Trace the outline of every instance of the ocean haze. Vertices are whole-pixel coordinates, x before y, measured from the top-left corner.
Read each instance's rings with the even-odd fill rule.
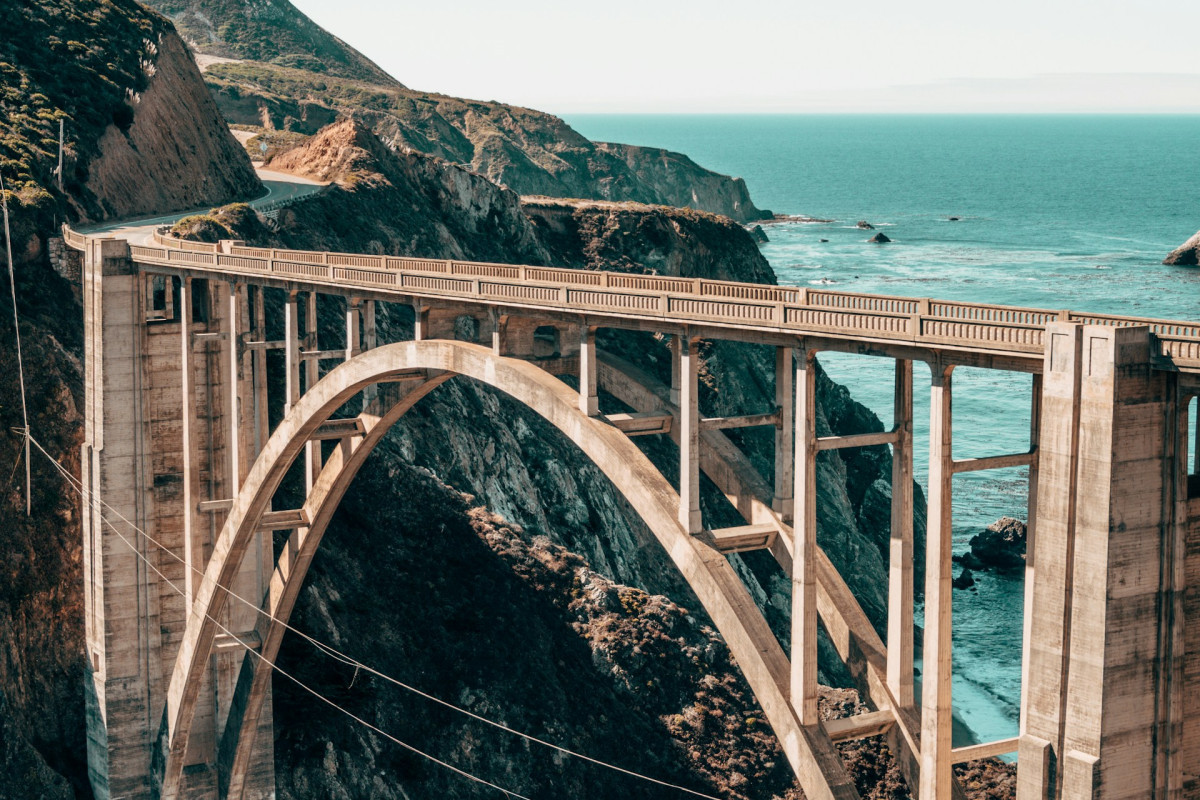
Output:
[[[1089,4],[1014,0],[1002,4],[920,0],[902,5],[876,0],[844,5],[761,0],[750,7],[712,0],[697,0],[684,6],[659,0],[612,0],[599,6],[522,0],[501,4],[470,0],[448,4],[394,4],[378,0],[297,0],[297,5],[315,21],[360,50],[408,86],[462,97],[509,102],[557,113],[614,112],[1011,111],[1200,111],[1197,65],[1183,33],[1200,29],[1200,5],[1186,0],[1097,0]]]

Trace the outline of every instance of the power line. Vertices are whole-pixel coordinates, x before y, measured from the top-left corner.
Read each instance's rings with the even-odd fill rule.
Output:
[[[578,752],[500,723],[444,700],[391,676],[331,646],[296,628],[228,588],[222,587],[224,593],[309,643],[334,660],[376,676],[402,689],[475,720],[563,754],[633,778],[706,800],[720,800],[720,798],[643,774]],[[186,568],[203,577],[204,571],[184,559],[131,521],[99,497],[92,502],[98,502],[153,545]],[[82,489],[75,478],[34,438],[33,443],[42,454],[53,462],[60,473],[82,494]],[[101,515],[101,519],[111,527],[111,523]],[[252,650],[261,659],[265,657]]]
[[[31,493],[30,436],[28,417],[20,331],[12,250],[12,246],[7,197],[2,174],[0,172],[0,203],[2,201],[7,261],[13,312],[21,398],[21,404],[25,439],[24,448],[26,471],[26,507],[27,517],[31,515]]]
[[[298,678],[281,668],[241,640],[229,629],[214,617],[204,611],[204,616],[223,632],[266,665],[324,703],[341,712],[348,717],[405,749],[440,766],[472,781],[501,792],[506,796],[518,800],[532,800],[527,797],[479,777],[423,751],[405,742],[340,705],[306,684]],[[93,510],[104,524],[108,526],[135,555],[165,583],[178,594],[186,597],[185,591],[164,575],[152,562],[139,552],[133,544],[103,513],[100,503],[92,502]],[[38,449],[49,458],[58,471],[81,497],[85,499],[85,493],[74,477],[58,461],[48,454],[40,444],[35,442]]]

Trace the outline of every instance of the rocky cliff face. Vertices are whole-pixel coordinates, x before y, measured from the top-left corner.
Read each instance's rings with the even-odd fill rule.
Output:
[[[206,80],[229,123],[313,133],[339,114],[352,114],[366,122],[376,134],[394,148],[408,148],[462,165],[524,195],[542,195],[691,206],[747,222],[772,216],[754,206],[743,181],[706,170],[681,154],[661,150],[591,142],[554,115],[500,103],[469,100],[358,81],[269,64],[247,62],[214,64],[206,70]]]
[[[249,198],[261,193],[261,185],[246,154],[220,120],[214,102],[205,89],[192,56],[178,36],[168,30],[159,37],[153,71],[145,91],[134,95],[127,126],[122,119],[109,126],[98,141],[99,156],[90,162],[85,186],[99,207],[99,218],[122,218],[221,203],[234,198]]]

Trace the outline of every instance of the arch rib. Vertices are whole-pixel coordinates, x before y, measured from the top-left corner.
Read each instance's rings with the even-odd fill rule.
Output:
[[[162,797],[176,797],[200,682],[212,647],[217,617],[229,597],[222,587],[230,583],[248,549],[259,520],[288,468],[320,425],[354,395],[369,386],[417,369],[473,378],[511,395],[553,424],[595,462],[652,531],[690,585],[728,645],[778,737],[785,754],[810,800],[850,800],[858,796],[828,735],[820,725],[801,726],[788,697],[789,667],[787,658],[725,556],[699,538],[687,534],[677,522],[678,494],[627,436],[605,422],[579,413],[577,392],[531,363],[498,356],[478,345],[442,340],[390,344],[364,353],[336,367],[297,402],[274,433],[251,470],[221,532],[198,590],[171,678],[161,737],[163,745]],[[278,576],[289,586],[294,580],[293,601],[321,534],[312,530],[319,516],[325,526],[339,497],[370,450],[365,436],[348,459],[343,453],[338,470],[330,470],[326,498],[309,497],[320,505],[309,532],[310,552],[293,560],[289,573]],[[386,415],[398,417],[429,390],[415,389]],[[370,430],[382,436],[387,427],[382,420]]]

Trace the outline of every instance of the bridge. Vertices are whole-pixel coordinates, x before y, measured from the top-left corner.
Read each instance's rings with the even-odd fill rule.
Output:
[[[90,778],[100,798],[266,798],[274,795],[271,672],[293,606],[332,514],[367,457],[389,428],[436,386],[459,375],[495,387],[543,416],[597,464],[657,538],[725,638],[810,800],[857,797],[835,743],[884,734],[915,796],[925,800],[961,798],[952,765],[1005,753],[1018,756],[1018,798],[1200,798],[1200,477],[1190,473],[1189,449],[1200,446],[1188,405],[1200,392],[1200,324],[648,275],[185,242],[157,235],[145,246],[63,230],[68,245],[82,252],[86,340],[86,435],[83,463]],[[955,474],[1019,466],[1029,468],[1029,523],[1019,736],[965,747],[952,744],[951,501]],[[890,444],[893,464],[887,628],[882,640],[816,540],[816,458],[820,451]],[[1032,374],[1030,447],[1021,453],[956,459],[952,446],[952,377],[958,365]],[[814,355],[832,351],[874,356],[895,362],[895,425],[886,433],[817,437]],[[696,402],[701,340],[737,340],[776,349],[773,412],[706,419]],[[913,402],[916,362],[926,363],[931,418],[921,691],[914,691]],[[728,553],[769,550],[793,581],[790,653],[782,649],[728,560]],[[817,713],[817,626],[829,634],[871,712],[824,722]],[[595,347],[598,328],[650,331],[671,337],[674,370],[668,387]],[[775,431],[775,481],[768,485],[723,430],[768,425]],[[706,530],[699,510],[702,471],[746,518],[739,527]],[[657,471],[631,439],[664,434],[680,444],[678,486]],[[374,319],[380,304],[412,309],[414,340],[379,342]],[[320,341],[315,323],[319,295],[345,309],[345,334],[336,342]],[[277,508],[277,490],[290,469],[303,471],[304,503]],[[268,389],[267,353],[282,352],[283,392]],[[636,410],[625,414],[600,413],[601,388]],[[282,325],[268,326],[267,308],[282,308]],[[276,558],[271,533],[289,536]]]

